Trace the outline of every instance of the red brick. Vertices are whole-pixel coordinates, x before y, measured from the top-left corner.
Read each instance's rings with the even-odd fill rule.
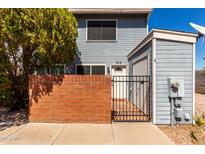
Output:
[[[30,76],[29,85],[30,105],[29,110],[29,120],[33,122],[55,122],[78,123],[111,123],[111,77],[98,75],[94,76],[86,75],[75,75],[53,76],[40,75],[36,76]],[[37,90],[40,88],[41,92]],[[35,101],[37,98],[37,104]]]

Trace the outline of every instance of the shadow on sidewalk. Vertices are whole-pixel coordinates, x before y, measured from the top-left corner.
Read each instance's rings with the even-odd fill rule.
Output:
[[[28,109],[26,108],[21,109],[13,111],[9,111],[9,110],[3,107],[0,107],[0,131],[2,131],[10,127],[15,126],[19,126],[24,124],[28,122]]]

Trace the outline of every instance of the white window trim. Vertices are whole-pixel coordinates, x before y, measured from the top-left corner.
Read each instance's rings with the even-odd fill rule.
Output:
[[[118,19],[86,19],[86,41],[89,42],[117,42],[118,40]],[[88,40],[88,21],[116,21],[116,39],[114,40]]]
[[[75,73],[77,76],[77,66],[90,66],[90,71],[90,75],[93,75],[91,74],[92,72],[92,67],[91,66],[105,66],[105,75],[107,75],[107,69],[106,64],[76,64],[75,69]]]

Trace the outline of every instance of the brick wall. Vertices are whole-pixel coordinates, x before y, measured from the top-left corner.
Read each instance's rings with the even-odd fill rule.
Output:
[[[29,118],[30,122],[48,122],[83,123],[111,123],[111,76],[105,76],[75,75],[53,76],[44,75],[40,75],[36,76],[32,74],[29,78]]]

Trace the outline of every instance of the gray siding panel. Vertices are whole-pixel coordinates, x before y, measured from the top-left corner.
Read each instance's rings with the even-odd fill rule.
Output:
[[[126,64],[128,63],[127,59],[127,55],[138,43],[142,41],[143,38],[147,35],[146,22],[146,16],[123,16],[117,15],[119,16],[111,15],[107,16],[99,15],[87,15],[82,16],[77,16],[78,26],[78,40],[77,38],[78,55],[79,55],[75,63],[80,64],[82,63],[87,64],[93,63],[96,64],[106,64],[108,68],[110,65],[114,64],[118,61],[123,62],[121,63]],[[117,19],[117,40],[115,41],[86,41],[86,19]]]
[[[183,77],[184,79],[185,93],[185,97],[183,98],[183,102],[182,106],[184,113],[189,113],[192,118],[192,112],[193,98],[192,89],[193,85],[192,81],[192,65],[193,59],[192,52],[192,44],[185,43],[172,41],[160,40],[157,39],[156,44],[156,123],[159,124],[169,124],[170,122],[170,105],[168,95],[168,80],[167,82],[168,77]],[[181,123],[192,123],[192,121],[187,122],[183,120]]]

